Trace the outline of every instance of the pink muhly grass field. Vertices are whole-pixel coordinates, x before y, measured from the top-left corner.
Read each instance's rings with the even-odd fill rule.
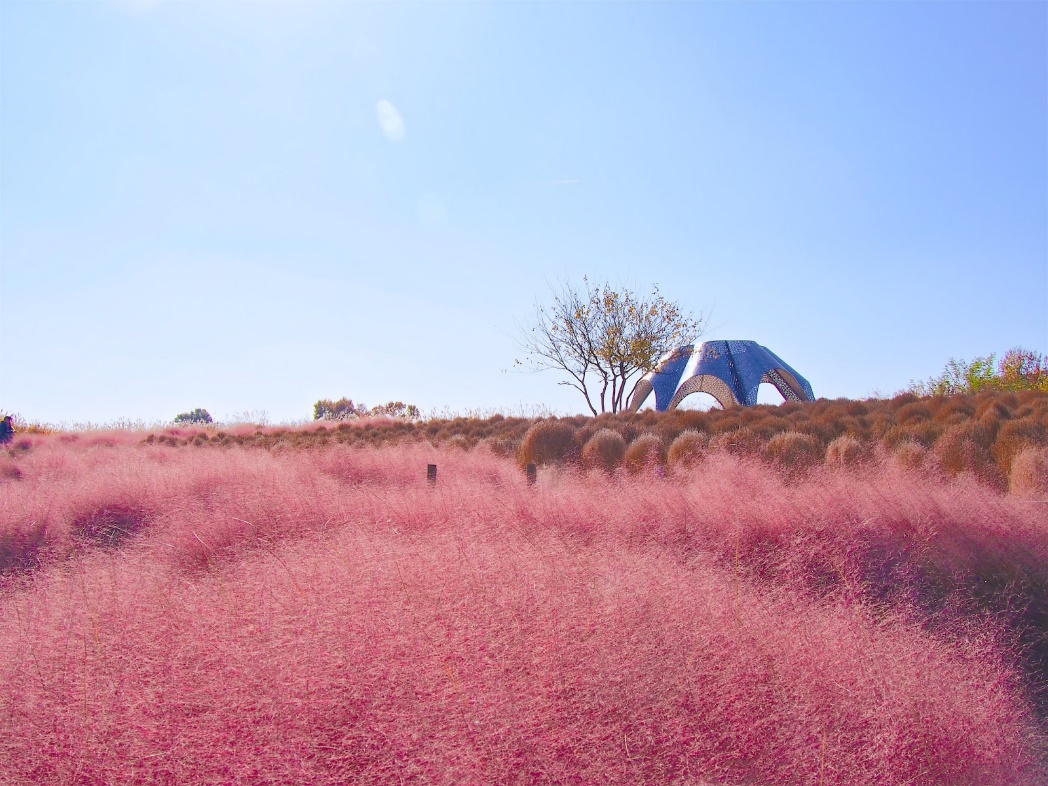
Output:
[[[1042,620],[1044,598],[1034,592],[1048,570],[1044,499],[1003,495],[971,480],[924,479],[886,465],[855,472],[820,469],[792,483],[758,464],[716,453],[688,471],[640,474],[543,470],[532,488],[514,463],[482,451],[442,451],[426,447],[270,451],[70,443],[48,436],[15,459],[21,474],[0,481],[0,783],[283,783],[962,784],[1042,784],[1045,737],[1037,714],[1039,662],[1019,633]],[[425,464],[438,463],[438,484],[425,482]]]

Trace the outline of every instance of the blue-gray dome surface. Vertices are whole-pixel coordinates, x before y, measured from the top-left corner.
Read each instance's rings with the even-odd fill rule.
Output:
[[[655,393],[657,411],[676,408],[685,396],[698,392],[710,393],[725,408],[736,405],[751,406],[757,403],[758,388],[763,381],[772,384],[786,400],[815,400],[809,382],[769,349],[753,341],[743,340],[719,340],[686,345],[670,351],[659,361],[658,365],[638,382],[628,407],[636,412],[651,393]]]

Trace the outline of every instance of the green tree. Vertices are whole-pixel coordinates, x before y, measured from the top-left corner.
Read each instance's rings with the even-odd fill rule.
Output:
[[[350,399],[342,398],[336,401],[330,400],[318,400],[314,406],[314,420],[340,420],[356,418],[361,416],[361,410],[366,411],[366,407],[358,406]]]
[[[938,395],[971,394],[989,390],[1014,391],[1034,389],[1048,391],[1048,357],[1017,347],[1007,351],[998,362],[996,353],[968,361],[951,358],[947,363],[942,373],[923,382],[912,382],[906,391],[919,395]]]
[[[671,350],[694,341],[702,334],[705,326],[702,316],[694,318],[678,304],[663,297],[655,285],[647,296],[622,288],[615,289],[607,282],[597,284],[584,277],[581,287],[565,283],[554,293],[551,305],[536,305],[534,320],[528,328],[520,328],[519,343],[526,356],[515,364],[537,371],[552,370],[564,373],[568,378],[559,383],[574,388],[582,394],[591,413],[621,411],[626,405],[640,375],[654,367],[660,358]]]
[[[1005,390],[1017,390],[1036,389],[1048,392],[1048,357],[1020,347],[1016,347],[1006,352],[998,364],[999,386]]]
[[[196,408],[190,412],[186,412],[176,415],[173,422],[177,425],[194,425],[209,424],[213,422],[213,419],[206,409],[200,408]]]
[[[386,417],[404,419],[413,421],[421,418],[421,414],[419,408],[412,404],[406,404],[400,401],[392,401],[382,405],[377,405],[369,411],[371,416],[382,416]]]
[[[391,401],[383,405],[379,405],[369,409],[365,404],[355,404],[351,399],[343,398],[336,401],[330,400],[318,400],[314,406],[314,420],[342,420],[369,417],[387,417],[403,419],[414,421],[421,418],[421,413],[417,406],[399,401]]]

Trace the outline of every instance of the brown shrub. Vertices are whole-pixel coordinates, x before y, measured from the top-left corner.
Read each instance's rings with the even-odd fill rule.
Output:
[[[1016,454],[1011,462],[1009,481],[1009,486],[1011,493],[1023,496],[1038,496],[1048,494],[1048,449],[1041,447],[1025,447]]]
[[[730,410],[717,411],[717,414],[709,421],[709,431],[713,434],[718,434],[727,433],[736,430],[741,427],[742,423],[741,419],[738,414],[739,407],[734,407]]]
[[[554,419],[548,419],[533,424],[524,435],[518,454],[518,459],[521,466],[531,463],[539,466],[569,462],[575,460],[578,450],[575,435],[575,429],[567,423]]]
[[[896,447],[907,442],[917,441],[906,427],[898,426],[894,426],[890,428],[881,436],[880,441],[889,451],[893,451]]]
[[[933,397],[934,417],[938,422],[950,424],[963,421],[972,417],[977,409],[973,398],[966,395],[954,395],[952,396],[939,396]]]
[[[836,468],[855,467],[865,463],[869,456],[867,448],[856,438],[845,433],[831,442],[826,449],[825,459],[827,465]]]
[[[688,429],[679,434],[672,442],[667,452],[667,460],[670,465],[691,466],[700,462],[704,456],[711,440],[707,434],[693,429]]]
[[[885,436],[891,429],[895,428],[896,424],[891,412],[885,409],[881,409],[871,413],[867,420],[870,433],[874,439],[879,439]]]
[[[771,438],[761,451],[762,456],[779,468],[790,474],[801,474],[822,463],[825,449],[822,442],[809,434],[792,431],[779,434]]]
[[[514,440],[498,437],[487,437],[478,442],[477,448],[482,449],[486,449],[496,456],[503,458],[511,457],[516,453],[519,448],[519,444]]]
[[[1048,430],[1039,420],[1031,419],[1011,420],[1002,424],[992,447],[992,453],[1001,471],[1005,476],[1009,476],[1013,459],[1021,450],[1027,447],[1039,447],[1048,443]]]
[[[864,415],[868,412],[868,407],[861,402],[854,402],[848,399],[835,399],[828,402],[828,410],[834,418],[853,417]]]
[[[906,441],[897,445],[892,453],[891,458],[893,464],[902,468],[909,470],[915,470],[920,469],[926,465],[929,454],[928,448],[914,441]]]
[[[765,442],[758,433],[747,427],[740,427],[731,431],[718,434],[711,437],[709,445],[710,450],[725,451],[733,455],[742,456],[750,456],[759,454]]]
[[[761,435],[762,439],[769,439],[776,434],[790,430],[790,422],[785,418],[775,415],[767,415],[751,422],[749,426],[753,431]]]
[[[441,446],[449,449],[468,450],[470,446],[468,438],[463,434],[455,434],[441,442]]]
[[[930,419],[910,420],[907,424],[894,426],[885,433],[882,438],[883,444],[890,450],[905,441],[914,441],[928,447],[934,444],[944,431],[943,425]]]
[[[896,395],[891,399],[889,400],[888,405],[892,410],[897,411],[907,405],[916,402],[920,400],[918,396],[909,392],[904,392]]]
[[[1011,392],[989,391],[977,395],[977,408],[976,417],[980,418],[987,412],[991,410],[1001,419],[1010,419],[1012,411],[1019,406],[1019,400],[1015,393]]]
[[[1003,484],[1003,479],[988,446],[992,443],[992,432],[981,422],[970,421],[949,427],[934,445],[934,454],[943,470],[953,475],[968,472],[974,473],[982,480],[999,487]]]
[[[898,424],[904,424],[932,419],[932,412],[928,405],[922,401],[917,401],[905,405],[899,408],[895,414],[895,419]]]
[[[861,441],[867,441],[870,439],[869,430],[864,418],[848,415],[841,419],[842,435],[847,434]]]
[[[796,425],[793,431],[809,435],[821,442],[823,446],[842,434],[842,430],[838,423],[820,418],[821,419],[814,419],[806,423]]]
[[[635,473],[650,467],[665,465],[667,458],[667,451],[661,439],[656,434],[642,434],[631,442],[626,450],[625,457],[626,468]]]
[[[1006,420],[1011,418],[1011,409],[999,398],[985,396],[987,397],[981,397],[974,418],[988,424],[994,420]]]
[[[617,432],[610,429],[601,429],[592,436],[585,444],[582,450],[582,464],[589,469],[600,469],[608,472],[612,471],[622,463],[626,450],[626,443],[623,437]]]

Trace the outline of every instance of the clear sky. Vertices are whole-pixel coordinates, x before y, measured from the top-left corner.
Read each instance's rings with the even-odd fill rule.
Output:
[[[431,408],[582,411],[582,399],[552,375],[514,372],[516,322],[525,322],[555,282],[589,275],[645,290],[652,284],[696,313],[712,313],[708,338],[754,339],[781,355],[824,397],[885,395],[939,371],[950,356],[968,358],[1016,346],[1048,352],[1048,4],[1041,2],[350,3],[343,0],[204,1],[180,0],[2,0],[0,9],[0,409],[47,422],[162,420],[199,406],[221,419],[263,410],[271,421],[310,418],[315,400],[345,396],[371,404],[398,399]]]

